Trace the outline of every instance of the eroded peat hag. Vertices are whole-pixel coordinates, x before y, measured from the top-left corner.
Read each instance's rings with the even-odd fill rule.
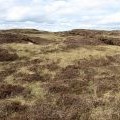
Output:
[[[6,30],[0,31],[0,120],[119,120],[120,118],[120,49],[119,45],[120,41],[120,32],[118,31],[82,30],[76,29],[76,30],[61,32],[54,32],[40,31],[33,29],[15,29],[11,30]]]

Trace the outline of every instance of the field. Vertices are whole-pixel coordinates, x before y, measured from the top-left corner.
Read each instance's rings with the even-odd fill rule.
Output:
[[[89,30],[77,29],[69,31],[61,32],[54,32],[40,31],[33,29],[14,29],[10,30],[1,30],[0,33],[0,120],[120,120],[120,31],[111,31]]]

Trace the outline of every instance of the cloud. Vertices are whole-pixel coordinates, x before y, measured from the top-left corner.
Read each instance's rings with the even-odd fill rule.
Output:
[[[16,27],[20,28],[23,27],[42,29],[55,31],[58,30],[64,30],[76,28],[80,28],[99,29],[111,29],[116,28],[114,29],[119,29],[120,14],[120,10],[119,5],[120,5],[120,1],[116,0],[106,0],[108,1],[102,0],[0,0],[0,6],[1,4],[0,11],[0,28],[12,28]]]

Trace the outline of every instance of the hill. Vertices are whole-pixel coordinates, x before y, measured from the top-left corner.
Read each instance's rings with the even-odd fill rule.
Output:
[[[0,120],[119,120],[120,118],[120,31],[113,31],[91,30],[77,29],[69,31],[59,32],[55,32],[41,31],[34,29],[12,29],[10,30],[1,30],[0,33]]]

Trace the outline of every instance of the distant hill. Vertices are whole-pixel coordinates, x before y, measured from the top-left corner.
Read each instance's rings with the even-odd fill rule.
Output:
[[[1,32],[9,32],[18,33],[22,33],[33,34],[31,33],[35,34],[46,33],[48,31],[42,31],[35,29],[10,29],[8,30],[1,30]]]

